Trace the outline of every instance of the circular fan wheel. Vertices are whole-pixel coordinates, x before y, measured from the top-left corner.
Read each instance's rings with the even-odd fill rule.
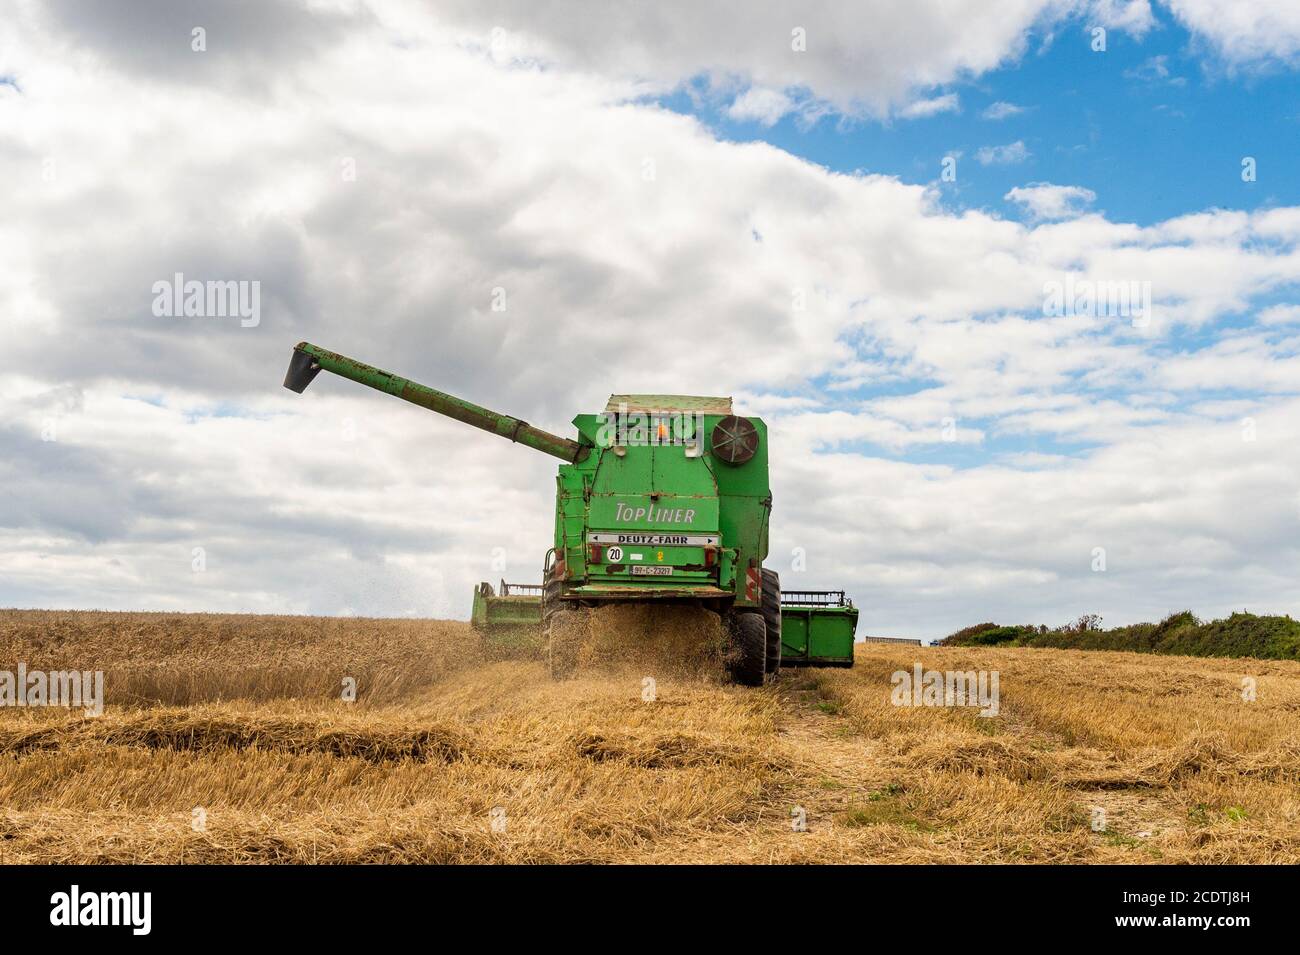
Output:
[[[730,414],[718,422],[712,433],[712,452],[714,456],[731,465],[740,465],[750,460],[757,451],[759,438],[756,428],[748,419]]]

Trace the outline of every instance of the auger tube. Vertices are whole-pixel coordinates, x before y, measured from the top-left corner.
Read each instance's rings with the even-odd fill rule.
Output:
[[[582,461],[589,453],[589,446],[539,429],[518,418],[489,410],[470,402],[306,342],[301,342],[295,347],[284,382],[286,388],[301,394],[322,369],[433,411],[571,463]]]

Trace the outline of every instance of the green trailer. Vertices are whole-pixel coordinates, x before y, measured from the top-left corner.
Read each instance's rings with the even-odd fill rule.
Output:
[[[854,645],[858,611],[844,591],[781,591],[782,666],[831,666],[852,667],[854,658]]]
[[[527,647],[539,641],[554,678],[570,675],[578,659],[572,636],[580,632],[580,610],[614,602],[691,604],[720,614],[731,645],[725,658],[733,680],[759,686],[779,671],[787,644],[797,649],[790,662],[844,664],[842,633],[848,617],[843,607],[792,607],[791,627],[807,636],[789,644],[783,636],[786,617],[777,571],[766,567],[772,499],[769,483],[767,426],[760,418],[737,415],[727,397],[628,394],[612,395],[603,411],[574,417],[575,439],[557,436],[525,422],[303,341],[294,348],[284,386],[301,394],[321,371],[328,371],[559,459],[554,514],[554,537],[542,565],[541,585],[501,584],[500,594],[485,582],[475,590],[472,622],[492,646]],[[822,661],[823,648],[835,653]],[[485,493],[483,507],[493,506]]]

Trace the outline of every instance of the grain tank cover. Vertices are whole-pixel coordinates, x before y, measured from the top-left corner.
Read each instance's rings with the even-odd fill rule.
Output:
[[[629,394],[631,395],[611,395],[605,409],[606,413],[650,413],[657,412],[684,413],[706,415],[731,415],[733,411],[731,397]]]

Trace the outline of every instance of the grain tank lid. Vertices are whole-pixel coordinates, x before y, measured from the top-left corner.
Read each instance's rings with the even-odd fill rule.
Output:
[[[713,415],[732,415],[732,399],[728,397],[634,394],[636,395],[611,395],[605,411],[614,413],[624,410],[631,412],[678,412]]]

